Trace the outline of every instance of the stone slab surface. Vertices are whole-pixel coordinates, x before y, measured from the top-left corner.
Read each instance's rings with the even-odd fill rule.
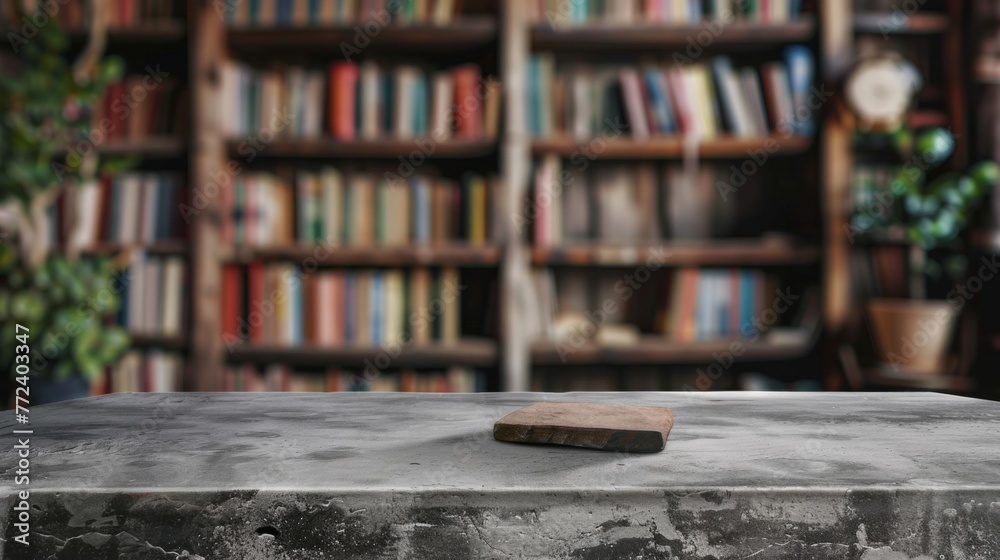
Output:
[[[642,393],[431,395],[359,394],[121,394],[32,408],[31,443],[32,547],[27,551],[12,543],[16,458],[11,452],[0,454],[0,523],[5,529],[0,558],[64,560],[82,558],[297,560],[350,558],[589,558],[956,560],[1000,559],[1000,403],[929,394]],[[495,419],[538,401],[663,406],[673,409],[676,422],[663,452],[652,454],[600,453],[569,447],[514,445],[492,439]],[[0,431],[13,444],[13,414],[0,419]]]
[[[634,406],[585,403],[556,403],[544,402],[530,405],[506,415],[494,424],[493,435],[496,440],[517,443],[564,445],[598,450],[643,453],[657,452],[663,449],[673,423],[673,415],[669,408],[661,407]]]

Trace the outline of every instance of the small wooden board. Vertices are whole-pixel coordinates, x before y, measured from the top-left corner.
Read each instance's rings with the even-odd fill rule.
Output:
[[[644,453],[662,451],[673,423],[673,414],[669,408],[657,407],[611,405],[584,403],[554,403],[544,402],[534,404],[511,413],[498,420],[494,426],[494,438],[499,441],[529,443],[564,445],[603,450]]]

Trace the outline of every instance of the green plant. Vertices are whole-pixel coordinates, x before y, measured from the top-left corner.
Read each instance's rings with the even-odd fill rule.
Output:
[[[28,328],[33,352],[31,366],[37,372],[46,372],[52,377],[61,379],[77,372],[89,378],[99,375],[104,365],[114,362],[129,345],[129,337],[121,327],[104,325],[104,317],[119,310],[121,289],[125,284],[115,277],[116,272],[112,259],[83,259],[71,260],[57,254],[50,255],[40,266],[28,267],[9,245],[0,248],[0,296],[0,338],[14,342],[17,324]],[[14,358],[14,344],[0,345],[0,365],[9,366]],[[7,367],[6,371],[13,371],[13,367]]]
[[[902,152],[913,152],[912,158],[897,171],[885,199],[889,201],[888,208],[880,208],[877,213],[862,207],[852,218],[852,227],[863,232],[871,228],[902,228],[914,249],[911,253],[912,273],[920,275],[926,273],[937,278],[946,270],[954,276],[964,271],[964,260],[961,254],[954,251],[943,265],[927,258],[928,252],[940,248],[956,250],[960,248],[959,235],[968,224],[986,192],[998,183],[998,165],[991,161],[978,162],[963,173],[952,172],[938,175],[928,182],[928,175],[951,157],[955,147],[953,135],[941,128],[931,128],[914,135],[905,130],[893,133],[893,142]],[[922,276],[910,281],[914,297],[923,297]]]
[[[113,289],[115,269],[110,259],[78,259],[72,246],[65,255],[52,254],[45,234],[47,210],[62,189],[74,188],[102,172],[116,172],[132,164],[125,159],[101,160],[96,151],[103,139],[97,130],[92,132],[87,107],[99,98],[109,83],[120,78],[125,67],[121,59],[100,57],[102,41],[93,35],[82,56],[72,64],[66,55],[69,39],[55,19],[41,27],[31,40],[19,45],[17,60],[7,57],[0,66],[0,240],[0,335],[13,342],[16,323],[30,328],[33,371],[39,375],[62,377],[77,372],[91,377],[118,358],[128,343],[128,336],[121,328],[104,326],[106,316],[119,308],[120,293]],[[10,364],[12,344],[0,348],[0,368]],[[92,31],[103,33],[98,24]]]

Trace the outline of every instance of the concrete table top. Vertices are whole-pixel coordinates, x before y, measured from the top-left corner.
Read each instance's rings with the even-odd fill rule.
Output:
[[[468,394],[462,395],[350,393],[118,394],[32,408],[31,425],[32,556],[10,538],[16,534],[16,454],[0,455],[0,518],[5,528],[4,550],[14,558],[288,558],[727,558],[1000,559],[1000,403],[933,394],[675,393]],[[493,422],[515,409],[540,401],[670,406],[676,421],[662,453],[632,455],[574,448],[503,443],[492,439]],[[9,413],[0,423],[0,434],[23,428]]]

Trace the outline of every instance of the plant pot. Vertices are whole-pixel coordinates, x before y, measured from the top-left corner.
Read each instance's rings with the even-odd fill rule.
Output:
[[[947,301],[938,300],[874,299],[868,302],[868,313],[879,359],[895,371],[934,377],[942,372],[957,313],[955,307]]]
[[[74,374],[64,379],[56,379],[32,377],[29,382],[30,392],[30,400],[33,405],[47,404],[90,396],[90,382],[80,374]]]

